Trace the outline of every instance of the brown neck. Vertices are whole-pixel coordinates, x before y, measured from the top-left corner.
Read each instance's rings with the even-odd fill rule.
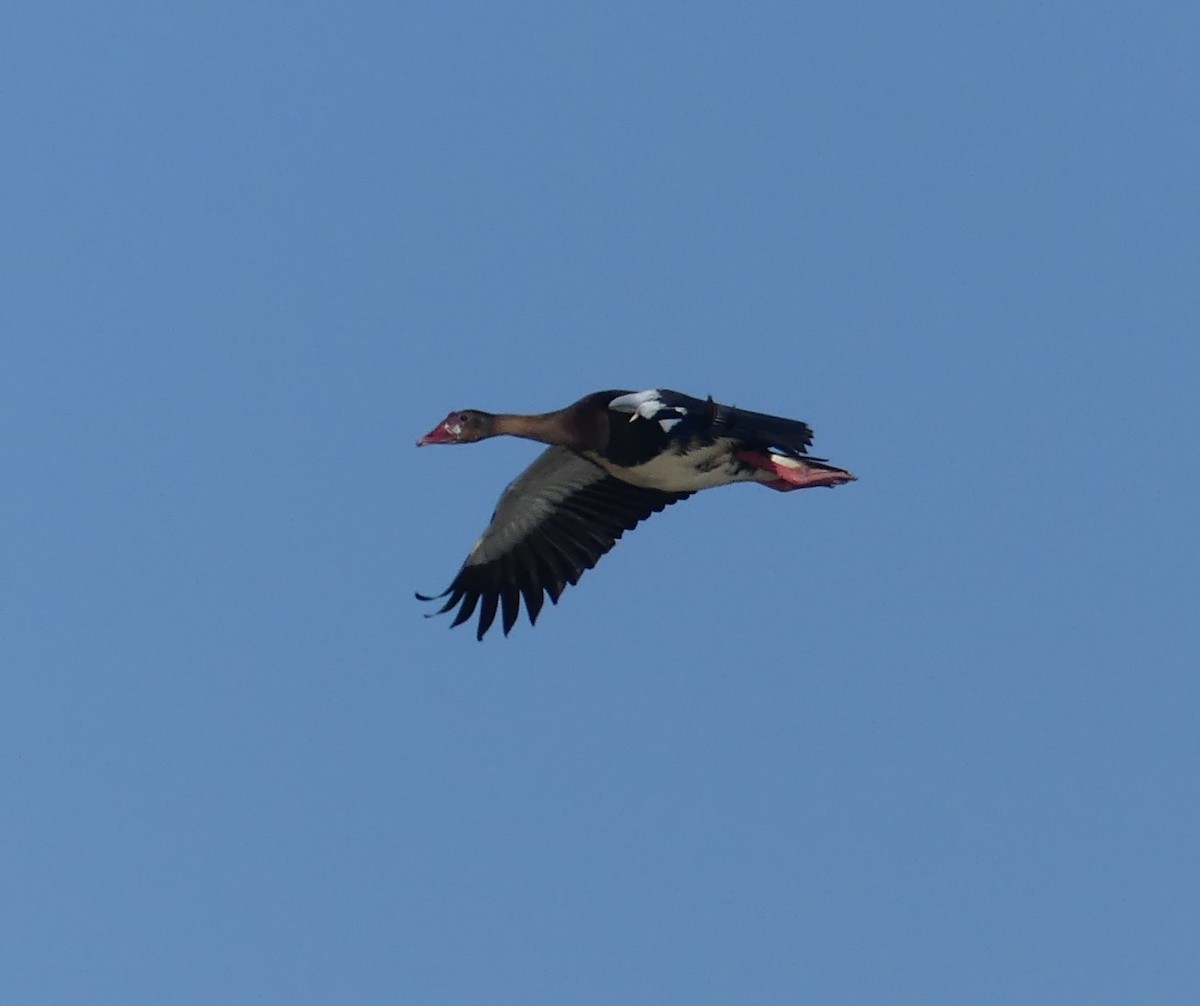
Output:
[[[493,419],[493,435],[508,435],[577,450],[593,449],[600,446],[598,435],[573,406],[553,412],[533,415],[509,414],[496,414]]]
[[[548,444],[564,445],[564,431],[556,421],[557,413],[549,413],[534,415],[510,414],[495,414],[493,421],[493,435],[504,435],[533,440]]]

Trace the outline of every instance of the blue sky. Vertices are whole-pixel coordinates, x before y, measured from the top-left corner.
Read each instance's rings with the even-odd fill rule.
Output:
[[[1200,16],[1193,4],[202,4],[66,3],[11,8],[0,63],[6,156],[0,162],[2,520],[0,985],[13,1003],[1194,1003],[1200,995],[1200,738],[1196,444],[1200,251]],[[455,407],[542,412],[600,388],[665,386],[811,422],[819,451],[861,478],[842,490],[780,494],[744,486],[703,494],[639,527],[532,629],[486,640],[423,617],[411,591],[444,588],[487,520],[498,493],[537,452],[519,441],[417,451],[412,442]]]

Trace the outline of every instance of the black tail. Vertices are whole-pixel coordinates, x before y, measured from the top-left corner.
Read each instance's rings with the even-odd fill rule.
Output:
[[[711,429],[713,436],[729,436],[745,441],[748,446],[756,446],[764,449],[773,448],[787,455],[797,456],[806,454],[813,439],[813,432],[805,422],[718,405]]]

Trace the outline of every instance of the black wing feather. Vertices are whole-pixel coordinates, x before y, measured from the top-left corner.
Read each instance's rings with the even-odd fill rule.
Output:
[[[772,449],[793,457],[805,455],[813,440],[813,432],[807,424],[801,421],[742,409],[717,403],[710,398],[704,401],[674,391],[662,390],[660,395],[665,405],[672,406],[681,405],[686,408],[688,421],[680,424],[679,431],[702,434],[706,438],[730,437],[742,441],[749,447]]]
[[[482,593],[482,603],[476,636],[477,640],[481,640],[493,623],[497,610],[499,593],[495,590]]]

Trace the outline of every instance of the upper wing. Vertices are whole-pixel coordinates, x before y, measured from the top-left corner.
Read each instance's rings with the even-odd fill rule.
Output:
[[[505,490],[487,527],[443,597],[450,596],[436,614],[444,613],[462,602],[451,626],[468,621],[482,598],[477,634],[481,641],[501,608],[503,630],[506,636],[517,620],[522,596],[530,623],[534,624],[544,602],[543,591],[555,603],[567,585],[577,583],[580,576],[610,550],[625,531],[691,493],[669,493],[632,486],[610,476],[597,465],[562,447],[549,447]],[[421,600],[435,599],[418,593]]]
[[[641,392],[620,394],[607,405],[612,411],[630,415],[631,420],[644,419],[656,423],[662,432],[647,439],[644,426],[638,429],[647,450],[656,453],[669,441],[690,442],[697,440],[707,442],[726,437],[740,441],[747,447],[774,451],[794,457],[806,454],[813,437],[811,428],[804,422],[722,405],[710,399],[703,400],[669,389],[649,389]],[[617,435],[622,436],[623,426],[618,422]]]

